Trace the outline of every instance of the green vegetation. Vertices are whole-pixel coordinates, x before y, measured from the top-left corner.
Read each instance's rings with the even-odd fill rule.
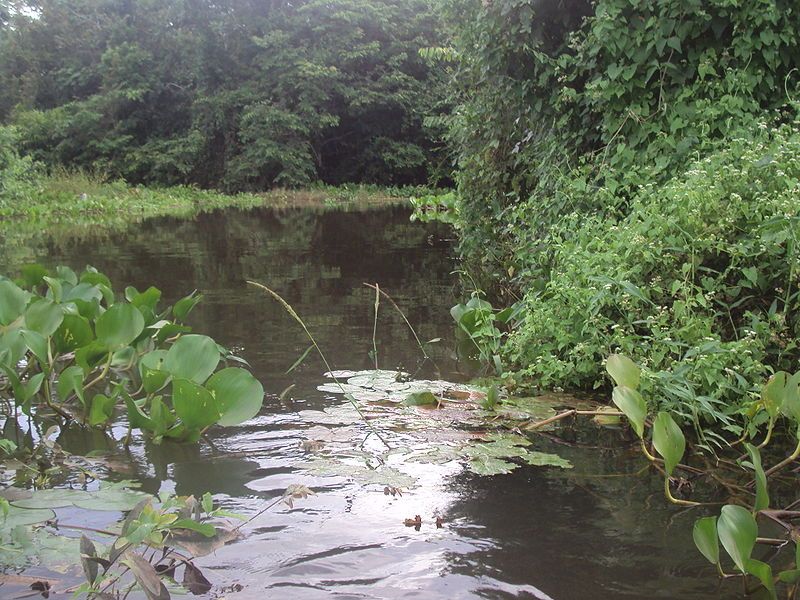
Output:
[[[630,355],[644,367],[643,388],[699,430],[710,426],[736,437],[743,434],[748,406],[757,397],[757,386],[773,369],[792,369],[800,357],[797,338],[800,331],[797,240],[800,235],[797,107],[793,103],[800,14],[785,2],[748,3],[611,0],[566,3],[567,10],[555,12],[549,3],[508,0],[488,2],[448,2],[453,32],[458,108],[451,120],[451,140],[459,158],[458,184],[461,248],[469,273],[496,306],[522,301],[512,332],[500,354],[522,378],[544,388],[596,388],[603,385],[602,360],[616,350]]]
[[[441,29],[428,1],[354,0],[245,3],[236,1],[206,2],[175,0],[167,2],[125,1],[33,0],[0,4],[0,87],[0,121],[15,123],[21,133],[21,151],[48,165],[96,171],[137,184],[193,184],[231,191],[262,190],[275,186],[299,186],[321,181],[328,183],[363,182],[386,184],[426,183],[429,175],[440,173],[437,132],[424,127],[423,118],[437,110],[443,99],[442,76],[419,55],[420,48],[440,45]]]
[[[461,235],[461,251],[473,288],[486,290],[480,305],[481,323],[470,335],[482,361],[489,369],[503,359],[509,383],[542,388],[593,389],[607,387],[603,363],[617,384],[611,397],[642,441],[643,454],[665,474],[665,492],[670,500],[687,505],[674,491],[684,479],[712,478],[730,494],[717,522],[703,521],[694,534],[704,555],[719,566],[717,536],[741,573],[753,574],[775,598],[772,568],[751,558],[758,531],[753,515],[768,515],[767,478],[798,458],[790,448],[773,468],[764,471],[759,450],[777,437],[779,446],[796,444],[797,376],[792,377],[800,360],[800,253],[800,113],[798,84],[800,13],[791,2],[580,0],[560,3],[532,0],[446,0],[446,22],[453,26],[452,47],[446,54],[453,72],[455,110],[449,120],[451,146],[457,157],[458,201],[446,218],[456,216]],[[514,306],[508,334],[493,325],[503,313],[491,305]],[[795,593],[797,563],[779,576]],[[721,461],[732,461],[734,474],[715,472]],[[784,514],[787,533],[796,514]]]
[[[37,264],[25,268],[16,282],[6,278],[0,280],[0,368],[5,376],[0,392],[10,405],[30,416],[39,404],[67,419],[76,419],[90,426],[109,426],[120,404],[126,408],[129,427],[147,433],[157,442],[165,438],[181,441],[196,441],[211,425],[236,425],[258,414],[264,396],[262,386],[248,371],[235,366],[216,371],[220,364],[243,361],[206,336],[193,334],[184,319],[202,297],[193,293],[167,308],[158,308],[161,292],[153,286],[141,292],[130,286],[125,289],[125,301],[118,300],[107,277],[89,267],[79,276],[67,267],[59,267],[53,274]]]

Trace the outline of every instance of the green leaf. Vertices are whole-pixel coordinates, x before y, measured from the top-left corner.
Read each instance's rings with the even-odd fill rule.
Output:
[[[625,356],[620,354],[612,354],[608,359],[606,363],[606,370],[618,386],[624,386],[633,390],[637,389],[640,382],[640,369],[632,360]]]
[[[4,516],[0,516],[0,528],[6,531],[10,531],[19,526],[32,525],[42,523],[54,519],[56,515],[51,509],[29,509],[22,507],[18,507],[12,504],[7,512]]]
[[[762,402],[768,414],[773,418],[777,415],[785,400],[788,375],[786,372],[780,371],[769,378],[768,382],[763,386],[761,394]]]
[[[680,461],[683,456],[685,449],[685,437],[679,426],[675,422],[669,413],[662,411],[658,413],[653,425],[653,444],[655,448],[664,459],[667,475],[671,476],[675,467]]]
[[[29,288],[33,288],[42,284],[45,276],[49,275],[49,271],[41,265],[37,264],[29,264],[21,267],[21,274],[24,284]]]
[[[218,346],[210,337],[192,334],[183,336],[176,341],[170,348],[164,360],[164,369],[170,373],[176,378],[188,379],[198,383],[203,383],[215,370],[220,360],[220,354]]]
[[[218,424],[224,426],[236,425],[252,418],[257,415],[263,404],[264,392],[262,384],[249,372],[240,368],[226,368],[214,374],[206,383],[206,387],[215,397],[220,415]]]
[[[40,299],[30,304],[25,313],[25,326],[30,330],[35,331],[44,336],[49,337],[58,329],[62,322],[64,317],[63,309],[58,305],[47,299]]]
[[[8,351],[7,365],[15,367],[24,355],[27,349],[26,344],[20,329],[13,329],[0,335],[0,352]]]
[[[2,280],[0,283],[0,325],[8,325],[22,315],[31,295],[30,293],[24,290],[9,280]]]
[[[700,518],[696,520],[693,529],[693,539],[696,546],[706,559],[713,564],[719,565],[719,542],[717,532],[717,517],[713,516]]]
[[[49,369],[48,340],[38,332],[24,329],[19,331],[25,341],[27,347],[37,359],[40,365],[44,369]]]
[[[170,529],[186,529],[197,532],[206,537],[212,537],[216,534],[216,530],[213,525],[206,523],[201,523],[187,518],[177,520],[171,524]]]
[[[142,384],[146,393],[153,393],[163,388],[166,384],[171,374],[162,368],[168,351],[159,349],[143,355],[139,363],[139,369],[142,380]]]
[[[180,321],[185,321],[188,315],[191,311],[203,298],[203,294],[197,294],[196,290],[189,295],[176,302],[172,310],[174,317]]]
[[[758,533],[758,529],[755,519],[747,509],[736,505],[725,505],[722,509],[717,525],[719,538],[723,546],[741,572],[747,572],[747,564],[755,544]]]
[[[83,368],[73,365],[63,370],[60,374],[56,387],[57,392],[59,397],[62,402],[66,400],[74,392],[81,403],[85,405],[83,390],[84,378],[84,373]]]
[[[137,428],[144,431],[155,431],[157,427],[155,422],[146,414],[142,410],[138,404],[128,395],[125,396],[125,401],[127,409],[128,418],[131,428]]]
[[[478,455],[473,458],[467,463],[469,470],[478,475],[486,476],[506,474],[518,468],[518,465],[492,456]]]
[[[781,412],[788,417],[792,419],[800,426],[800,371],[799,371],[789,378],[786,385],[784,399],[781,408]]]
[[[647,412],[647,409],[645,401],[639,392],[634,389],[624,386],[618,386],[613,389],[612,398],[613,403],[622,411],[632,424],[634,430],[641,439],[644,432],[644,423]]]
[[[104,361],[108,359],[109,353],[105,345],[98,341],[93,341],[88,344],[79,348],[75,352],[75,362],[82,367],[86,373]]]
[[[527,464],[534,466],[552,466],[567,469],[574,468],[571,462],[555,454],[529,450],[525,455],[521,457]]]
[[[435,406],[439,404],[437,397],[431,391],[420,391],[408,395],[401,403],[407,406],[428,406],[432,405]]]
[[[752,558],[746,562],[747,571],[746,572],[754,576],[759,580],[769,593],[771,599],[776,600],[777,598],[772,571],[770,565]]]
[[[96,329],[97,339],[106,346],[109,351],[116,351],[130,344],[141,334],[145,325],[144,318],[139,310],[129,304],[119,303],[114,305],[99,317],[96,322]]]
[[[769,498],[767,484],[767,478],[763,468],[759,449],[746,442],[745,447],[751,459],[755,473],[756,497],[754,508],[755,512],[769,508]]]
[[[88,320],[78,315],[65,314],[62,322],[54,335],[54,341],[56,349],[59,353],[65,353],[73,351],[89,343],[95,338]]]
[[[116,401],[115,397],[110,398],[102,394],[96,394],[92,400],[91,407],[88,418],[89,426],[95,426],[106,423],[112,418]]]
[[[194,382],[186,379],[174,378],[172,386],[173,391],[172,402],[176,413],[183,423],[188,429],[201,430],[219,421],[220,415],[217,403],[214,397],[208,390]]]

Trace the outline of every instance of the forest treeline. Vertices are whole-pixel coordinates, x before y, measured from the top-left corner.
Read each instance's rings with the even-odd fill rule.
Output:
[[[443,31],[430,3],[424,0],[299,0],[291,2],[244,0],[1,0],[0,5],[0,121],[14,126],[19,151],[46,165],[88,170],[135,183],[167,185],[192,184],[228,191],[261,190],[276,186],[299,186],[314,183],[368,182],[389,185],[424,183],[447,172],[441,168],[441,132],[426,128],[424,120],[444,110],[443,70],[421,58],[419,49],[441,45]]]

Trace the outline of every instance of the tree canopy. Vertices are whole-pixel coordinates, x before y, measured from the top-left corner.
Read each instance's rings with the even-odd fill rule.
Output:
[[[440,44],[440,27],[429,3],[423,0],[299,0],[294,2],[243,0],[30,0],[0,2],[0,119],[15,124],[23,141],[21,150],[46,163],[93,169],[134,182],[167,184],[190,183],[227,190],[260,189],[277,185],[297,186],[320,180],[330,183],[361,181],[388,184],[422,183],[428,179],[439,147],[422,123],[442,100],[443,78],[420,57],[419,49]]]

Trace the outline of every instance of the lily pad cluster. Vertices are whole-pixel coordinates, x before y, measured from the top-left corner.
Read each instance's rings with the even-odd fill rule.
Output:
[[[512,472],[522,464],[571,468],[570,462],[554,454],[533,450],[531,439],[511,432],[507,425],[517,419],[543,418],[556,413],[546,400],[538,404],[533,400],[503,403],[494,411],[484,410],[481,405],[487,392],[473,386],[438,380],[411,380],[406,373],[382,370],[369,371],[336,371],[325,374],[334,381],[317,387],[320,391],[346,397],[350,402],[329,407],[321,411],[307,410],[299,412],[303,421],[311,425],[301,446],[311,457],[296,466],[314,474],[345,476],[365,484],[378,484],[397,488],[414,486],[416,479],[414,472],[422,464],[464,463],[471,472],[480,475],[494,475]],[[365,440],[370,439],[378,447],[382,446],[383,457],[376,460],[376,453],[365,447]]]
[[[226,366],[233,361],[242,362],[208,336],[193,334],[185,319],[203,296],[194,292],[170,306],[160,307],[161,291],[151,286],[143,292],[128,286],[119,297],[108,277],[89,266],[79,274],[64,266],[51,271],[35,264],[23,268],[20,277],[14,280],[0,276],[0,395],[12,400],[19,409],[30,415],[34,407],[46,407],[66,418],[77,419],[91,426],[105,426],[113,420],[118,407],[125,406],[131,426],[149,433],[156,442],[166,437],[182,441],[196,441],[204,430],[214,424],[233,425],[255,416],[263,403],[262,385],[245,368]]]

